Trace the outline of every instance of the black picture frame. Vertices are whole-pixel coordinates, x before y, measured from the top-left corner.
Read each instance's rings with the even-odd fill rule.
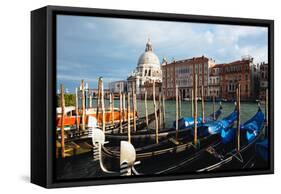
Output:
[[[38,185],[48,188],[111,184],[129,183],[159,181],[188,179],[221,177],[249,175],[268,174],[274,173],[274,20],[268,20],[224,17],[163,13],[116,10],[87,8],[52,6],[47,6],[31,12],[31,182]],[[63,181],[56,181],[54,172],[55,160],[54,155],[55,150],[54,145],[55,135],[53,130],[48,130],[55,127],[56,77],[56,14],[73,15],[94,16],[154,20],[177,21],[216,24],[225,24],[255,26],[263,26],[268,28],[268,53],[269,75],[269,112],[270,162],[269,168],[264,170],[248,171],[222,172],[199,174],[173,175],[161,176],[150,176],[90,179]]]

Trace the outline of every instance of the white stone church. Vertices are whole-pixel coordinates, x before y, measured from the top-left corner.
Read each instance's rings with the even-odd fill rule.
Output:
[[[145,52],[144,53],[140,55],[137,66],[133,73],[127,77],[128,84],[127,85],[128,91],[132,91],[132,84],[135,84],[136,92],[137,95],[142,94],[144,93],[143,89],[145,85],[150,85],[154,79],[156,83],[161,83],[162,81],[162,73],[161,66],[159,60],[157,56],[153,51],[152,47],[152,43],[150,39],[149,38],[146,44]]]

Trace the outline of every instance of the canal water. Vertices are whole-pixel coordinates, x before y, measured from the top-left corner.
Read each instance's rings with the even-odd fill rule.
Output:
[[[99,163],[93,160],[91,153],[89,155],[83,156],[78,156],[68,161],[67,159],[64,161],[57,161],[56,165],[56,169],[57,179],[61,180],[91,178],[106,177],[113,176],[109,174],[105,174],[99,170]],[[249,119],[257,112],[258,108],[258,103],[241,102],[241,123],[242,123]],[[166,100],[165,103],[166,121],[165,123],[166,127],[171,127],[176,115],[176,105],[175,101]],[[181,117],[191,117],[191,102],[185,101],[181,101]],[[230,103],[222,103],[223,113],[219,119],[223,118],[233,111],[235,107],[234,103]],[[137,110],[140,116],[140,117],[145,116],[145,104],[143,100],[137,100]],[[212,102],[205,102],[205,116],[212,114],[213,110],[213,106]],[[149,114],[154,112],[154,108],[153,101],[147,101]],[[201,116],[201,102],[198,102],[198,116]],[[119,101],[115,100],[114,104],[115,108],[119,108]],[[219,109],[219,102],[215,102],[215,110]],[[109,101],[105,100],[105,106],[109,108]],[[95,100],[93,100],[93,107],[95,107]],[[264,104],[261,107],[264,112]],[[152,122],[152,128],[154,123]]]
[[[251,117],[257,112],[258,108],[258,103],[250,102],[241,102],[240,116],[241,122],[242,123],[247,120]],[[173,122],[176,118],[176,102],[173,100],[166,100],[165,103],[165,109],[166,117],[165,126],[167,127],[171,127]],[[215,102],[215,111],[219,108],[220,104],[221,103],[223,108],[223,112],[220,118],[220,119],[226,116],[230,113],[235,109],[235,105],[234,102],[220,102]],[[181,116],[184,117],[193,117],[192,114],[192,103],[189,101],[181,101]],[[143,99],[137,99],[137,111],[140,117],[144,117],[145,115],[145,103]],[[211,102],[205,102],[205,117],[213,113],[213,103]],[[154,113],[154,105],[152,100],[148,100],[147,103],[148,114]],[[199,100],[197,104],[198,106],[198,114],[197,112],[198,117],[202,117],[202,104]],[[115,108],[119,108],[119,100],[115,100],[114,102],[114,106]],[[109,100],[105,100],[105,108],[109,108]],[[94,108],[96,105],[96,100],[94,99],[92,103]],[[261,105],[261,109],[264,111],[265,110],[264,105]],[[131,110],[133,106],[131,103]]]

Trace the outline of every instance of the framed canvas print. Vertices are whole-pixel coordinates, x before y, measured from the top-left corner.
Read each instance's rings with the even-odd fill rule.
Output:
[[[274,146],[273,131],[274,97],[273,78],[274,56],[274,24],[272,20],[251,19],[128,11],[66,7],[48,6],[31,12],[31,182],[47,188],[170,180],[265,174],[273,173],[273,152]]]

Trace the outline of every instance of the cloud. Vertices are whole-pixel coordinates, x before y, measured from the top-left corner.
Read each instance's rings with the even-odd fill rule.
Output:
[[[61,81],[66,80],[86,78],[94,82],[98,76],[104,76],[105,80],[115,80],[126,79],[128,74],[134,70],[137,64],[138,58],[144,51],[147,38],[150,37],[153,45],[153,50],[158,56],[160,60],[165,56],[168,60],[177,59],[181,59],[204,55],[215,59],[217,63],[229,62],[239,59],[244,55],[252,55],[256,62],[267,61],[268,51],[267,33],[267,28],[257,27],[226,25],[222,25],[176,22],[123,19],[104,18],[79,16],[61,16],[58,20],[58,76]]]

